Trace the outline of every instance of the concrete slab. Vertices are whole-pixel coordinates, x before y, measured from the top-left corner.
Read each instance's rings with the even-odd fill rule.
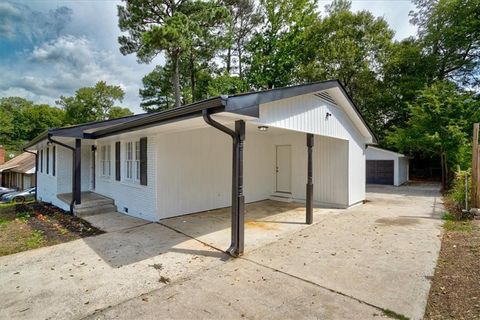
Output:
[[[132,228],[147,224],[152,222],[116,212],[109,212],[96,215],[88,216],[82,218],[89,222],[94,226],[106,232],[113,232]]]
[[[308,227],[305,223],[306,215],[304,204],[265,200],[246,205],[245,222],[245,250],[249,251],[275,241],[284,236],[291,234]],[[221,250],[225,250],[229,247],[231,238],[231,212],[229,207],[215,210],[161,220],[160,223],[179,231]],[[330,210],[319,208],[314,208],[314,221],[317,222],[331,215],[340,212],[339,210]]]
[[[0,300],[0,319],[79,319],[101,309],[114,305],[164,286],[170,281],[174,281],[190,276],[208,266],[219,265],[230,258],[226,255],[158,224],[149,224],[143,226],[118,232],[114,232],[8,256],[0,257],[0,285],[2,296]]]
[[[350,298],[339,295],[317,286],[241,259],[237,259],[220,266],[212,268],[198,276],[190,280],[178,282],[172,285],[131,300],[120,305],[97,312],[86,319],[89,319],[241,319],[376,319],[386,318],[379,310]]]
[[[314,225],[308,227],[304,224],[305,212],[302,204],[270,202],[252,204],[247,207],[246,240],[246,255],[240,259],[231,259],[223,253],[188,237],[193,236],[223,250],[230,244],[229,209],[164,220],[168,228],[155,223],[137,226],[125,222],[123,229],[98,236],[0,258],[0,318],[97,318],[154,318],[171,319],[202,318],[225,319],[245,317],[254,319],[305,318],[318,319],[366,319],[382,317],[379,309],[389,309],[414,319],[422,318],[440,244],[442,207],[438,187],[377,187],[369,188],[368,203],[346,210],[315,209]]]
[[[247,253],[246,258],[351,296],[385,309],[389,309],[413,319],[422,319],[424,312],[430,286],[430,278],[434,273],[441,242],[441,217],[442,210],[438,188],[415,191],[411,188],[381,187],[382,192],[368,193],[368,203],[345,211],[339,215],[333,215],[315,225],[276,242]]]

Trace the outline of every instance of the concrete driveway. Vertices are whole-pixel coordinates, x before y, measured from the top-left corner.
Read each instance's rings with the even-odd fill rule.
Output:
[[[369,187],[367,204],[345,210],[315,209],[315,225],[303,225],[304,211],[301,205],[266,202],[247,206],[246,255],[239,259],[231,259],[217,249],[225,249],[229,240],[228,209],[164,220],[159,224],[128,218],[122,228],[123,217],[115,215],[115,226],[111,226],[106,216],[97,218],[96,224],[112,231],[107,234],[0,258],[0,318],[85,318],[100,319],[123,318],[201,319],[240,318],[263,319],[293,318],[352,319],[376,319],[385,317],[382,310],[388,309],[414,319],[422,318],[440,245],[442,207],[437,184],[400,187]]]

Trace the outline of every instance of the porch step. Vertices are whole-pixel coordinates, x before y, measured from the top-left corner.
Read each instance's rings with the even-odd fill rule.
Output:
[[[104,196],[93,192],[88,191],[86,192],[82,192],[81,197],[81,204],[75,205],[73,210],[77,216],[82,217],[100,214],[112,212],[116,212],[117,208],[115,204],[113,199]],[[72,196],[71,192],[70,194],[62,194],[58,195],[58,198],[67,203],[69,203]]]
[[[82,207],[82,205],[76,206],[74,209],[76,216],[81,217],[102,214],[106,213],[115,212],[117,211],[117,206],[112,203],[106,203],[108,204],[104,204],[93,206]]]
[[[293,202],[293,198],[288,194],[274,194],[269,197],[270,200],[285,202],[289,203],[292,202]]]
[[[113,205],[114,203],[113,199],[112,199],[105,197],[101,197],[101,198],[90,200],[88,200],[82,199],[82,203],[78,205],[75,206],[76,208],[81,209],[91,208],[100,206],[109,205]]]

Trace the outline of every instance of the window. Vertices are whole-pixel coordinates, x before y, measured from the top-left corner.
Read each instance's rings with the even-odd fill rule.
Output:
[[[111,175],[111,145],[101,146],[101,170],[102,176],[110,177]]]
[[[126,145],[126,172],[125,172],[127,180],[138,181],[140,180],[140,144],[139,140],[134,142],[127,142]]]

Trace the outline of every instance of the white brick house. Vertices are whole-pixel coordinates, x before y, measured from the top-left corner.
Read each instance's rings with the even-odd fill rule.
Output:
[[[60,194],[72,194],[73,208],[81,204],[82,192],[90,191],[112,199],[120,212],[152,221],[216,208],[232,206],[232,218],[242,225],[244,203],[267,199],[284,199],[306,203],[307,213],[313,205],[345,208],[361,202],[365,199],[365,145],[375,143],[375,137],[338,81],[323,82],[238,95],[217,97],[167,111],[141,115],[65,128],[52,129],[28,143],[27,149],[36,151],[43,165],[38,167],[38,200],[52,203],[66,210],[70,208],[69,201],[61,200]],[[243,251],[243,241],[232,237],[233,254]]]

